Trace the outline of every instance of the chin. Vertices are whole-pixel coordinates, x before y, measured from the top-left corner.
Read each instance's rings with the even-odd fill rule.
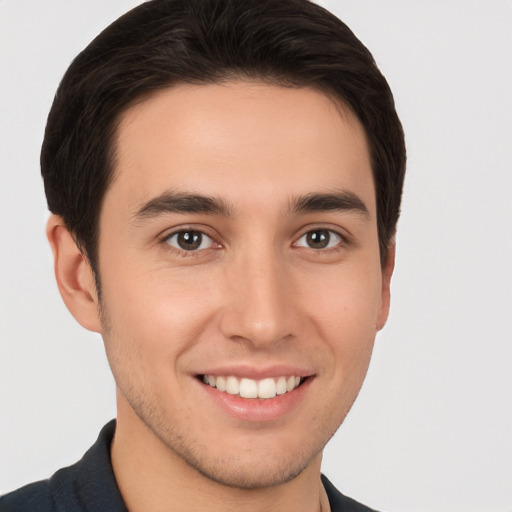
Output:
[[[314,465],[320,470],[321,453],[328,439],[321,443],[314,435],[306,442],[297,439],[290,443],[290,434],[286,435],[279,443],[277,439],[268,440],[263,435],[259,441],[244,440],[222,447],[222,442],[216,443],[215,440],[209,442],[195,440],[189,437],[185,438],[168,427],[158,431],[150,427],[153,432],[165,446],[172,457],[177,457],[197,474],[223,486],[247,490],[275,487],[291,481],[300,475],[307,468]]]
[[[227,487],[250,490],[274,487],[290,482],[301,474],[309,465],[314,457],[305,460],[298,455],[289,460],[275,457],[264,457],[268,460],[264,461],[262,456],[249,459],[241,456],[211,460],[202,459],[194,456],[187,456],[181,455],[187,464],[203,476],[214,482]]]

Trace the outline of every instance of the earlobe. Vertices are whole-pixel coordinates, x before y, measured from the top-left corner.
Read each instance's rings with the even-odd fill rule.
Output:
[[[87,259],[78,248],[73,237],[59,216],[52,215],[48,221],[46,232],[54,257],[54,270],[57,283],[60,293],[68,309],[76,320],[86,329],[97,332],[101,332],[101,325],[96,287],[93,272]]]
[[[377,330],[381,330],[385,325],[389,314],[390,306],[390,284],[395,264],[396,244],[394,240],[392,240],[389,246],[387,259],[385,263],[382,267],[382,280],[381,299],[381,303],[377,321]]]

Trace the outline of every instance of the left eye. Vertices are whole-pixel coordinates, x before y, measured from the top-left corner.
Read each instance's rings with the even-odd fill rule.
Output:
[[[294,245],[301,247],[305,247],[318,250],[332,248],[338,246],[342,241],[342,237],[333,231],[324,229],[319,229],[310,231],[301,236]]]
[[[166,243],[179,250],[191,252],[192,251],[197,251],[210,248],[213,243],[212,239],[201,231],[187,230],[182,230],[172,234],[166,239]]]

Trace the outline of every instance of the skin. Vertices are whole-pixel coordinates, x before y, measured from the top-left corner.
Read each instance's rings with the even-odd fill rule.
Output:
[[[47,233],[54,252],[57,281],[66,305],[84,327],[101,333],[117,386],[118,418],[111,459],[120,488],[129,510],[284,510],[311,511],[329,508],[319,478],[322,449],[344,419],[358,393],[367,370],[376,334],[387,320],[394,247],[384,268],[380,263],[374,189],[368,147],[363,128],[349,110],[312,88],[292,89],[252,82],[229,82],[224,84],[170,87],[124,112],[119,126],[115,178],[105,195],[100,219],[99,268],[102,290],[100,305],[89,265],[58,217],[50,218]],[[261,421],[238,416],[222,407],[197,375],[234,368],[238,374],[272,371],[283,367],[298,369],[308,378],[291,406]],[[156,198],[166,193],[214,197],[224,211],[176,212],[154,207]],[[314,194],[328,194],[358,199],[360,205],[333,209],[292,207],[297,198]],[[200,249],[185,251],[177,242],[180,229],[205,233]],[[314,248],[308,245],[310,232],[331,236],[328,248]]]

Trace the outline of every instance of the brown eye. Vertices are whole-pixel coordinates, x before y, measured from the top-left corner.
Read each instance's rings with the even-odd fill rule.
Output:
[[[184,230],[177,232],[168,237],[166,241],[170,246],[183,251],[196,251],[209,248],[211,247],[213,242],[211,238],[205,234],[199,231],[189,230]]]
[[[308,232],[298,239],[295,245],[301,247],[305,247],[317,250],[328,249],[339,245],[342,240],[341,236],[333,231],[322,229],[314,230]]]

